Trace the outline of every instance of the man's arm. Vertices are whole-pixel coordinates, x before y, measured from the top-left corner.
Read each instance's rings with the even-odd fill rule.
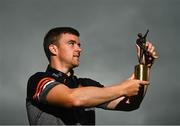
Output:
[[[140,84],[145,85],[149,84],[148,83],[147,81],[142,81],[134,79],[130,79],[132,80],[126,80],[114,86],[106,87],[103,88],[90,86],[88,87],[82,87],[71,89],[64,85],[65,84],[60,84],[52,88],[48,93],[46,99],[49,104],[57,105],[58,106],[62,106],[70,108],[77,107],[93,107],[106,102],[112,101],[120,97],[125,96],[130,97],[138,94]]]
[[[140,105],[146,93],[148,85],[140,85],[139,90],[137,95],[133,96],[123,96],[109,102],[103,104],[99,106],[98,107],[108,110],[114,110],[127,111],[131,111],[136,109],[139,108]],[[129,78],[130,79],[134,79],[134,74]]]
[[[141,86],[137,95],[129,97],[123,96],[114,100],[110,101],[106,106],[104,109],[113,110],[128,111],[130,111],[138,109],[146,93],[147,89],[147,85],[141,85]]]

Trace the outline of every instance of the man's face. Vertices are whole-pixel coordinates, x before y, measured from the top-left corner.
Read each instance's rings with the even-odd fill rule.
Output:
[[[58,47],[58,54],[59,60],[62,65],[67,67],[69,68],[73,68],[79,66],[80,60],[80,52],[81,54],[80,42],[79,37],[75,35],[67,33],[63,34],[62,34],[58,42],[59,46]]]

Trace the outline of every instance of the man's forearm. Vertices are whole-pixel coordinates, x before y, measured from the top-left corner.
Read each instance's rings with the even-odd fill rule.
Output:
[[[111,109],[123,111],[130,111],[138,109],[143,99],[145,94],[144,95],[144,90],[143,88],[145,87],[141,87],[139,91],[138,95],[133,96],[129,97],[124,97],[120,100],[119,101],[114,107],[115,108],[109,108]]]
[[[76,106],[89,107],[96,106],[103,103],[114,100],[115,99],[124,95],[123,87],[120,85],[115,85],[117,86],[105,87],[101,88],[97,87],[83,87],[75,89],[73,89],[72,94],[71,92],[72,97],[78,101],[78,105]]]
[[[129,99],[130,103],[131,104],[135,106],[139,106],[141,103],[145,95],[147,88],[147,86],[144,86],[144,85],[140,87],[138,95],[130,97]]]
[[[47,99],[48,103],[56,105],[60,105],[66,107],[91,107],[99,105],[103,103],[112,101],[119,98],[119,97],[126,96],[130,97],[138,94],[139,84],[146,85],[149,83],[146,81],[142,81],[133,79],[129,79],[110,87],[105,87],[103,88],[90,86],[86,87],[81,87],[72,89],[62,84],[58,85],[51,89],[47,95]]]
[[[140,105],[147,91],[148,85],[141,85],[139,89],[139,91],[137,95],[129,97],[126,97],[120,101],[119,102],[114,109],[116,110],[129,111],[134,110],[138,108],[139,108]],[[150,67],[149,69],[149,76],[150,74]]]

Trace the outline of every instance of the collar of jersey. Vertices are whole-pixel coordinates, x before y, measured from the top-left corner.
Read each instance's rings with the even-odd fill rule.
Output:
[[[68,77],[72,77],[74,73],[73,69],[72,71],[71,69],[70,74],[71,72],[70,76],[69,76],[66,74],[58,70],[53,68],[49,65],[48,64],[48,68],[47,66],[46,72],[49,72],[54,75],[58,77],[68,78]]]

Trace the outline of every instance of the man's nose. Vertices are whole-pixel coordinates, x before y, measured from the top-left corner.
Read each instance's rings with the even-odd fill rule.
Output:
[[[81,47],[77,44],[76,49],[77,50],[80,52],[82,51]]]

